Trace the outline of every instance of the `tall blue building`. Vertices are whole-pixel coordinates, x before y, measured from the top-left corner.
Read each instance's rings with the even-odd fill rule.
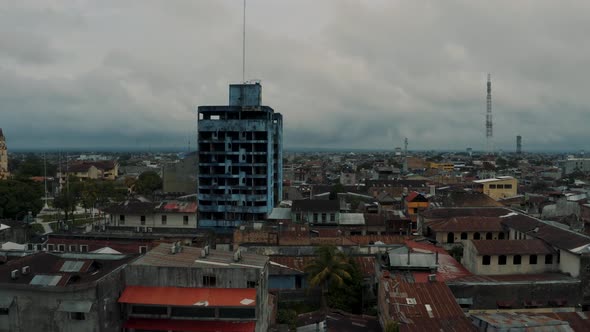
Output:
[[[221,230],[229,230],[246,222],[264,220],[282,197],[282,115],[269,107],[260,105],[262,88],[259,83],[230,85],[229,98],[229,106],[198,106],[199,177],[198,199],[199,203],[199,227],[209,227]]]

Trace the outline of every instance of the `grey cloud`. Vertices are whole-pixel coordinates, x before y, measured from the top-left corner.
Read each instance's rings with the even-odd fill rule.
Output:
[[[339,0],[287,2],[248,0],[247,78],[262,78],[264,102],[285,115],[285,147],[394,148],[407,136],[413,149],[484,147],[485,73],[492,72],[496,147],[512,151],[516,134],[524,135],[525,149],[583,148],[590,137],[586,126],[590,97],[586,91],[590,52],[585,33],[590,27],[585,15],[590,5],[584,2],[556,3],[552,1],[519,2],[509,1],[482,2],[464,1],[386,1],[364,2]],[[73,146],[167,146],[183,148],[196,131],[196,106],[227,103],[227,84],[241,80],[241,1],[133,1],[59,1],[45,7],[34,1],[0,3],[0,115],[0,124],[14,148],[35,147],[39,141],[48,147]]]

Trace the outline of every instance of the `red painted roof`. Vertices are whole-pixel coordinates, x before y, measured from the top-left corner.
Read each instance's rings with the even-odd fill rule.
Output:
[[[256,289],[250,288],[192,288],[170,287],[157,287],[127,286],[119,300],[120,303],[163,305],[189,306],[198,305],[214,307],[250,307],[255,306],[256,294]]]
[[[208,332],[212,331],[221,332],[254,332],[256,323],[252,321],[243,322],[225,321],[209,321],[165,319],[151,319],[131,318],[124,324],[124,328],[131,329],[135,329],[155,331],[170,331],[168,330],[187,332]]]
[[[415,251],[421,251],[439,252],[439,261],[437,271],[437,280],[442,281],[446,281],[473,275],[468,270],[451,256],[447,252],[444,248],[436,246],[428,242],[418,242],[410,240],[406,241],[407,246]],[[425,282],[427,279],[427,274],[420,274],[418,273],[414,275],[416,282]]]

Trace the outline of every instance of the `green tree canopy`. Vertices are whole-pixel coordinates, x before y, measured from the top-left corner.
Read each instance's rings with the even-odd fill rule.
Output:
[[[346,255],[333,246],[321,246],[316,251],[316,258],[305,267],[305,271],[308,276],[308,282],[311,287],[322,287],[322,305],[325,310],[327,305],[325,296],[331,286],[341,287],[345,286],[345,282],[352,279],[351,272],[352,268]]]
[[[142,194],[147,194],[145,195],[151,194],[155,191],[162,188],[162,180],[158,174],[154,171],[148,171],[143,173],[139,176],[135,185],[135,192]]]
[[[6,218],[22,220],[27,215],[29,211],[35,216],[41,209],[43,205],[41,198],[43,197],[43,187],[39,184],[30,181],[8,180],[0,181],[0,218]]]
[[[33,155],[28,155],[24,161],[17,165],[17,167],[14,172],[17,177],[22,178],[28,178],[34,176],[45,176],[45,166],[43,158]],[[56,171],[56,166],[50,163],[47,163],[47,175],[50,176],[55,175]]]

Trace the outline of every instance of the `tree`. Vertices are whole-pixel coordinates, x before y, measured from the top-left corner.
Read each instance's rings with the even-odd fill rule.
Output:
[[[334,246],[321,246],[316,251],[316,258],[305,267],[305,271],[308,276],[308,282],[311,287],[321,287],[322,291],[322,309],[326,310],[327,306],[326,297],[332,285],[342,287],[345,285],[345,281],[352,279],[351,272],[352,268],[347,257]]]
[[[161,189],[162,185],[162,180],[158,174],[154,171],[148,171],[143,173],[139,176],[135,185],[135,191],[138,193],[147,195],[152,194],[156,190]]]
[[[43,205],[41,198],[43,197],[43,189],[41,185],[27,180],[5,180],[0,182],[0,218],[8,218],[22,220],[30,211],[34,216],[42,209]]]
[[[59,209],[63,212],[65,217],[66,223],[69,219],[70,214],[73,214],[76,208],[78,201],[75,194],[71,191],[67,189],[63,189],[54,199],[53,204],[55,208]]]
[[[398,332],[400,331],[400,327],[398,322],[396,321],[390,320],[388,321],[387,322],[385,328],[385,332]]]
[[[348,258],[348,262],[350,266],[350,270],[349,271],[351,278],[344,280],[344,284],[340,286],[336,284],[332,285],[329,290],[329,294],[327,301],[330,308],[333,308],[356,314],[363,314],[363,284],[362,286],[363,279],[362,274],[356,263],[351,259]]]
[[[34,155],[29,155],[23,162],[19,164],[14,172],[18,178],[29,178],[33,176],[45,176],[45,164],[43,159],[38,157]],[[56,166],[50,163],[47,163],[47,175],[50,176],[56,173]]]

